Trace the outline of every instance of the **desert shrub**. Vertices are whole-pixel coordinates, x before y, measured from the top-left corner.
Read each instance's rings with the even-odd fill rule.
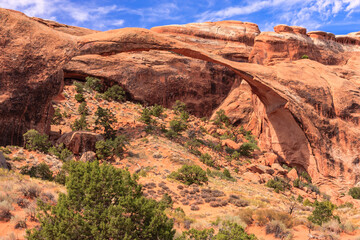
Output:
[[[290,234],[291,234],[290,230],[288,230],[282,222],[275,220],[274,220],[266,224],[266,234],[274,234],[274,237],[283,239]]]
[[[242,226],[239,225],[239,224],[228,221],[224,221],[226,222],[223,222],[222,226],[219,230],[218,234],[214,237],[214,240],[226,240],[230,239],[235,240],[255,240],[257,239],[255,235],[253,234],[247,234]]]
[[[309,56],[304,54],[305,55],[302,55],[301,59],[309,59]]]
[[[340,224],[337,220],[333,219],[331,220],[327,221],[329,222],[324,222],[322,225],[323,230],[326,231],[332,232],[338,234],[342,231]]]
[[[23,195],[24,197],[28,197],[32,199],[38,197],[42,191],[40,187],[37,184],[33,183],[31,184],[25,184],[21,186],[19,190]]]
[[[231,179],[232,177],[229,170],[226,168],[223,170],[223,174],[226,178]]]
[[[293,186],[297,188],[302,188],[304,186],[300,179],[301,178],[296,178],[293,182]]]
[[[11,219],[12,213],[11,215],[11,210],[13,210],[12,204],[7,201],[1,201],[0,204],[0,221],[8,221]]]
[[[126,150],[126,146],[128,143],[128,139],[123,135],[119,135],[121,136],[117,136],[114,140],[110,139],[103,140],[96,142],[95,146],[96,150],[96,154],[99,160],[100,159],[105,159],[111,156],[115,155],[121,158]]]
[[[0,146],[0,151],[4,153],[5,154],[11,154],[11,150],[7,147]]]
[[[180,169],[175,172],[172,172],[169,176],[169,177],[177,180],[187,185],[190,185],[194,183],[200,185],[201,185],[208,182],[208,177],[207,179],[206,173],[202,168],[196,165],[183,165]]]
[[[352,187],[354,188],[350,188],[348,194],[351,196],[355,199],[360,199],[360,187]]]
[[[178,133],[183,131],[187,129],[187,127],[186,123],[180,120],[177,120],[175,119],[170,121],[170,129],[175,132]]]
[[[44,134],[44,135],[33,129],[29,130],[23,135],[24,140],[25,148],[29,150],[38,150],[42,152],[47,153],[49,148],[51,145],[51,144],[48,139],[48,136]]]
[[[103,92],[104,90],[104,86],[102,84],[100,79],[92,77],[86,77],[86,81],[85,86],[87,89],[91,89],[96,91],[99,92]]]
[[[77,93],[75,96],[75,100],[79,102],[80,103],[85,101],[85,98],[82,93]]]
[[[59,108],[56,108],[54,114],[52,118],[51,123],[55,125],[59,125],[62,119],[62,117],[63,117]]]
[[[256,143],[257,142],[247,142],[243,143],[237,151],[240,155],[248,157],[251,157],[253,151],[257,149],[259,149],[259,148]]]
[[[303,171],[302,173],[301,171],[300,178],[301,179],[305,180],[309,183],[313,182],[312,181],[312,179],[310,175],[305,171]]]
[[[214,235],[214,229],[207,229],[201,230],[193,229],[193,228],[188,231],[184,231],[180,237],[176,238],[176,240],[212,240]]]
[[[156,117],[160,117],[164,111],[164,108],[160,105],[154,104],[156,105],[152,106],[151,110],[151,114]]]
[[[228,180],[226,181],[231,181],[235,182],[237,180],[233,178],[226,168],[223,172],[221,171],[216,170],[212,171],[209,169],[208,168],[207,174],[208,176],[213,177],[217,177],[221,179]]]
[[[215,162],[212,158],[210,154],[206,153],[204,155],[203,153],[200,157],[200,161],[207,165],[208,166],[213,167],[215,166]]]
[[[114,138],[115,134],[115,130],[113,129],[112,125],[117,122],[117,120],[115,116],[109,109],[105,109],[100,107],[98,107],[96,112],[95,115],[96,116],[95,123],[97,129],[103,129],[105,138],[110,139],[110,138]]]
[[[104,92],[103,97],[104,99],[109,101],[111,100],[119,102],[121,102],[125,101],[125,92],[122,87],[119,86],[119,85],[115,85],[111,87]]]
[[[190,116],[188,112],[186,111],[182,111],[180,114],[180,119],[185,122],[187,122]]]
[[[50,169],[48,165],[45,163],[40,163],[39,165],[33,166],[30,169],[29,165],[26,165],[22,167],[21,166],[20,173],[25,175],[29,175],[30,177],[39,178],[43,180],[53,180],[53,173]]]
[[[76,119],[72,125],[71,124],[71,128],[73,131],[86,130],[87,130],[88,124],[86,118],[86,116],[85,115],[81,115],[80,119]]]
[[[228,117],[225,115],[225,111],[222,109],[218,111],[217,110],[216,115],[214,120],[214,124],[218,126],[220,126],[224,123],[226,126],[230,125],[230,121]]]
[[[73,154],[70,150],[66,148],[66,147],[63,143],[58,146],[54,146],[50,148],[49,149],[49,153],[57,157],[61,160],[64,161],[69,160],[67,159],[73,155]]]
[[[314,205],[315,207],[314,211],[313,212],[308,218],[308,220],[314,223],[314,224],[321,225],[324,223],[329,221],[334,218],[333,211],[336,207],[337,206],[333,204],[329,201],[325,201],[321,202],[315,201]]]
[[[13,218],[12,220],[15,224],[14,228],[17,229],[25,229],[27,228],[26,219],[22,219],[17,217]]]
[[[84,84],[78,81],[75,81],[74,83],[75,89],[77,93],[83,93],[84,91]]]
[[[78,113],[81,115],[89,115],[89,110],[87,106],[87,103],[86,102],[82,102],[79,106],[78,109]]]
[[[180,101],[181,100],[176,100],[176,101],[172,107],[172,108],[175,112],[176,114],[180,114],[182,112],[186,111],[187,108],[185,103]]]
[[[348,234],[353,232],[359,228],[350,221],[346,221],[346,222],[341,224],[340,226],[341,230]]]
[[[297,200],[299,203],[303,203],[303,199],[305,199],[300,195],[298,195]]]
[[[26,237],[31,240],[40,239],[148,239],[172,239],[175,232],[173,229],[173,221],[168,218],[164,212],[166,207],[163,203],[150,199],[145,198],[142,193],[141,186],[136,182],[136,177],[131,175],[128,171],[116,168],[107,164],[100,165],[97,161],[91,163],[73,162],[70,165],[68,178],[66,182],[67,194],[60,193],[58,201],[56,205],[52,205],[39,201],[38,208],[38,215],[40,227],[27,231]]]
[[[151,116],[152,115],[152,111],[148,108],[144,108],[141,113],[141,116],[139,120],[142,122],[143,122],[148,125],[152,124],[154,121]]]
[[[170,139],[173,139],[177,137],[178,135],[179,134],[174,131],[170,129],[171,130],[166,131],[165,136],[166,137]]]
[[[60,184],[65,185],[66,179],[66,175],[67,177],[66,171],[62,170],[60,170],[56,175],[54,178],[54,180],[55,182]]]
[[[257,239],[254,234],[247,234],[242,226],[234,222],[229,221],[225,221],[220,225],[222,225],[219,231],[215,236],[214,232],[215,233],[214,229],[207,229],[201,230],[191,229],[188,231],[183,232],[183,234],[178,238],[175,239],[178,240],[229,240],[227,239],[236,240],[255,240]]]
[[[247,225],[251,225],[254,221],[253,214],[254,214],[254,210],[253,210],[249,208],[245,208],[245,209],[240,210],[238,214],[241,220],[247,224]]]
[[[286,182],[283,178],[278,177],[274,177],[274,178],[269,180],[266,184],[267,187],[272,188],[274,189],[276,193],[279,193],[280,191],[284,191],[291,188],[291,185]]]
[[[263,226],[270,222],[274,220],[278,221],[282,223],[287,227],[285,228],[291,228],[293,225],[293,221],[292,217],[289,213],[280,211],[278,211],[271,209],[264,209],[262,210],[258,210],[255,212],[256,218],[257,221],[260,226]]]

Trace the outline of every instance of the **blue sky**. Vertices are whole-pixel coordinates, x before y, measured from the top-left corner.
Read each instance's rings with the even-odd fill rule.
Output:
[[[242,0],[238,1],[230,0],[194,0],[190,1],[182,0],[154,0],[150,1],[128,0],[47,0],[0,0],[0,7],[13,9],[21,11],[29,15],[57,21],[62,23],[100,30],[106,30],[127,27],[138,27],[149,28],[156,26],[175,24],[184,24],[194,22],[229,20],[249,21],[258,24],[261,31],[272,31],[274,26],[280,24],[303,26],[309,30],[321,30],[339,34],[345,34],[360,31],[360,0]]]

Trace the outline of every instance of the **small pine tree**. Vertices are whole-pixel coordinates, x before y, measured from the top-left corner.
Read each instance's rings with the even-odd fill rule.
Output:
[[[72,125],[71,124],[71,129],[74,131],[87,130],[88,123],[87,122],[86,117],[85,115],[81,115],[80,119],[76,119]]]
[[[112,100],[119,102],[121,102],[125,101],[125,92],[122,87],[119,86],[119,85],[115,85],[111,87],[104,92],[103,97],[104,99],[109,101]]]
[[[29,130],[23,135],[25,147],[26,149],[36,151],[34,150],[38,150],[42,152],[47,153],[49,148],[50,148],[51,144],[48,139],[48,136],[44,134],[44,135],[39,133],[39,132],[34,129],[30,129],[32,130]]]
[[[101,165],[96,161],[91,163],[73,162],[70,164],[68,177],[66,177],[66,194],[60,193],[58,201],[56,205],[50,205],[45,203],[40,200],[38,206],[38,219],[41,227],[27,231],[26,238],[30,240],[45,239],[80,239],[84,240],[101,239],[173,239],[175,232],[173,229],[173,221],[168,218],[164,212],[166,205],[160,202],[150,199],[145,198],[142,194],[141,186],[136,182],[136,177],[131,175],[128,171],[114,168],[113,166],[105,164]]]
[[[155,104],[151,109],[151,114],[156,117],[160,117],[164,111],[164,108],[160,105]]]
[[[181,100],[176,100],[176,101],[172,107],[176,114],[179,114],[185,111],[186,111],[187,107],[185,103],[180,101]]]
[[[94,90],[98,92],[102,92],[104,91],[104,87],[101,82],[101,80],[97,78],[91,77],[87,76],[89,77],[86,77],[86,81],[85,86],[87,89]]]
[[[105,138],[110,139],[114,138],[115,134],[115,130],[113,129],[112,125],[117,122],[117,120],[115,116],[110,110],[99,107],[98,108],[95,114],[97,118],[96,118],[95,122],[96,128],[102,128],[104,132]]]
[[[76,100],[80,103],[85,101],[85,99],[82,93],[79,93],[75,95],[75,100]]]
[[[82,102],[79,106],[78,109],[78,113],[82,115],[89,115],[89,110],[87,106],[87,103],[86,102]]]
[[[183,165],[179,170],[170,174],[169,177],[177,180],[187,185],[190,185],[194,183],[200,185],[201,185],[208,182],[208,179],[205,171],[200,167],[196,165]]]
[[[316,224],[321,225],[326,222],[330,221],[333,217],[334,219],[333,210],[337,207],[329,201],[317,202],[317,201],[314,203],[315,209],[312,214],[308,218],[308,220]]]

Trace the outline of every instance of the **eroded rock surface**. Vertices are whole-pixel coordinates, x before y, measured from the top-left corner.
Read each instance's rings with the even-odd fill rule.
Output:
[[[305,32],[303,28],[278,26],[275,33],[268,32],[259,34],[253,24],[234,22],[209,23],[155,28],[151,31],[145,29],[131,28],[102,32],[81,36],[74,36],[57,31],[19,13],[1,9],[0,19],[1,47],[4,53],[0,58],[1,73],[0,108],[0,122],[1,144],[19,144],[26,129],[34,128],[47,133],[51,114],[50,101],[61,89],[62,68],[69,74],[81,76],[90,75],[118,82],[126,88],[132,98],[168,106],[177,98],[189,101],[197,115],[209,114],[220,105],[230,114],[233,122],[247,122],[259,137],[261,148],[273,150],[280,162],[306,169],[317,182],[322,183],[322,179],[331,180],[337,186],[359,182],[359,156],[360,142],[359,125],[360,103],[360,61],[359,46],[350,42],[342,42],[330,34]],[[250,96],[253,109],[249,120],[243,110],[250,107]],[[243,95],[239,88],[243,87],[242,81],[246,81],[249,86]],[[299,60],[305,53],[310,59]],[[237,52],[241,55],[227,54]]]

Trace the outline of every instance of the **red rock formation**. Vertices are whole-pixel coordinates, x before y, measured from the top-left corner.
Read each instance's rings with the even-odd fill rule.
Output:
[[[360,136],[359,131],[360,97],[359,90],[360,56],[357,45],[345,45],[329,39],[330,35],[322,39],[305,36],[301,28],[291,28],[293,32],[283,32],[287,28],[277,28],[279,33],[263,33],[256,37],[250,58],[253,63],[244,63],[227,60],[225,55],[204,44],[198,46],[181,38],[177,39],[176,34],[160,33],[143,29],[131,28],[115,30],[76,37],[56,31],[18,13],[0,10],[0,32],[3,40],[1,46],[5,51],[5,55],[0,57],[0,65],[3,69],[1,82],[6,88],[1,85],[0,100],[0,122],[1,144],[20,142],[22,133],[27,129],[35,127],[46,132],[50,118],[49,104],[51,97],[56,95],[61,86],[59,70],[64,67],[69,57],[74,57],[67,68],[81,59],[91,63],[101,60],[105,65],[97,64],[98,69],[84,68],[83,74],[98,76],[107,75],[102,72],[104,68],[109,69],[118,63],[112,59],[126,53],[122,59],[129,59],[133,52],[151,51],[149,56],[157,51],[169,51],[199,60],[191,62],[188,66],[207,66],[201,60],[222,66],[216,71],[222,71],[226,67],[248,83],[253,94],[252,99],[256,121],[251,121],[260,138],[260,144],[263,148],[272,149],[282,162],[308,170],[313,179],[321,183],[323,178],[332,179],[337,176],[336,185],[353,184],[359,180],[359,162]],[[140,96],[144,91],[143,86],[156,85],[147,90],[147,97],[166,92],[155,84],[162,82],[153,78],[141,79],[137,88],[131,88],[131,84],[138,84],[135,80],[126,80],[132,73],[126,73],[126,79],[117,80],[131,90],[133,96]],[[185,79],[182,83],[187,87],[180,93],[190,97],[193,92],[202,93],[196,88],[209,83],[195,83]],[[184,70],[187,65],[180,62],[175,72]],[[306,53],[312,60],[295,60],[299,58]],[[163,65],[172,58],[178,60],[184,58],[172,56],[160,64]],[[37,41],[30,41],[28,37],[31,31]],[[109,75],[121,78],[121,74],[116,72]],[[155,61],[150,63],[152,70],[156,68]],[[254,63],[273,64],[273,66],[265,66]],[[139,65],[141,60],[132,60]],[[340,64],[335,67],[328,64]],[[248,52],[242,51],[244,57]],[[160,98],[160,104],[165,102]],[[29,51],[33,47],[35,52]],[[282,60],[294,60],[290,62]]]
[[[46,26],[36,21],[32,20],[20,12],[2,9],[0,7],[0,116],[0,145],[13,144],[22,144],[22,135],[27,129],[34,128],[42,132],[48,132],[50,128],[50,123],[49,118],[52,114],[52,108],[50,103],[53,96],[60,91],[63,78],[62,66],[73,56],[76,49],[76,41],[68,35],[50,29]]]
[[[235,81],[241,81],[241,78],[229,69],[220,65],[209,62],[194,59],[177,54],[165,51],[139,51],[141,52],[121,53],[108,56],[94,55],[84,55],[74,57],[64,68],[66,78],[73,78],[82,79],[89,75],[99,77],[122,85],[125,90],[129,93],[131,99],[152,105],[156,103],[171,108],[177,99],[186,103],[189,110],[192,114],[199,116],[210,116],[228,95]]]
[[[248,58],[253,46],[255,37],[260,34],[260,30],[256,24],[252,23],[237,21],[221,21],[217,22],[194,23],[183,25],[175,25],[156,27],[152,28],[151,30],[158,33],[161,33],[167,36],[197,47],[221,56],[232,61],[247,62]]]

